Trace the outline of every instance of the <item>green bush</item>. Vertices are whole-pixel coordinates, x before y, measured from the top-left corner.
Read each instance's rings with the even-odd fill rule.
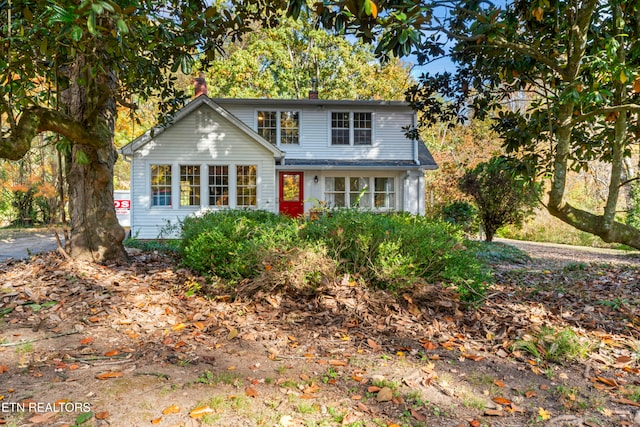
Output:
[[[451,202],[442,207],[440,214],[443,221],[456,225],[461,226],[465,232],[469,233],[473,230],[475,221],[477,220],[477,209],[468,202],[460,200]]]
[[[446,285],[457,286],[462,299],[469,301],[477,300],[483,296],[485,288],[491,276],[480,260],[475,256],[475,252],[466,248],[460,228],[444,222],[435,222],[422,217],[405,214],[379,214],[349,210],[340,210],[309,223],[301,232],[304,239],[323,242],[334,259],[338,261],[338,272],[359,275],[372,284],[384,289],[397,290],[413,285],[418,281],[441,282]]]
[[[221,212],[210,212],[200,216],[186,218],[182,226],[182,243],[180,248],[185,264],[196,271],[226,279],[254,278],[261,271],[262,259],[277,251],[285,252],[295,246],[298,226],[296,222],[285,217],[263,211],[228,210]]]
[[[449,286],[457,286],[462,300],[475,301],[482,297],[490,276],[482,261],[475,256],[475,250],[466,249],[460,228],[444,222],[434,222],[421,217],[404,214],[378,214],[353,210],[338,210],[313,221],[304,222],[260,211],[240,211],[230,210],[186,219],[183,224],[181,251],[185,265],[200,273],[226,279],[256,278],[263,284],[271,286],[282,285],[298,287],[306,285],[316,288],[324,278],[332,278],[337,274],[349,274],[379,288],[397,291],[420,282],[439,282]],[[304,282],[297,286],[294,281]]]

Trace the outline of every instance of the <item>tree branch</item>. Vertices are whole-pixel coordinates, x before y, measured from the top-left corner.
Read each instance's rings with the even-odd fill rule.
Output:
[[[636,112],[640,112],[640,104],[623,104],[622,105],[610,106],[602,107],[591,111],[585,114],[578,116],[574,117],[571,121],[572,126],[589,120],[590,119],[600,115],[606,115],[611,113],[631,111]]]
[[[89,146],[95,148],[99,148],[104,146],[104,141],[96,134],[89,131],[85,125],[74,120],[69,116],[58,111],[38,106],[34,106],[24,110],[16,126],[12,128],[8,137],[2,137],[0,140],[0,158],[4,158],[10,160],[19,160],[28,152],[31,147],[31,142],[37,134],[48,131],[62,135],[77,144]]]

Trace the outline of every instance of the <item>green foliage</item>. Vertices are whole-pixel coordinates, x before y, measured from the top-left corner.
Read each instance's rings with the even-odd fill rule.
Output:
[[[489,263],[497,263],[522,264],[530,261],[531,259],[527,253],[516,247],[502,243],[496,242],[490,242],[470,241],[465,244],[474,249],[478,257]]]
[[[184,222],[181,249],[185,265],[199,272],[226,279],[254,278],[267,271],[281,282],[297,280],[315,287],[334,270],[341,274],[349,274],[374,286],[395,291],[411,286],[417,282],[439,282],[447,286],[456,286],[463,300],[472,301],[481,298],[490,279],[490,275],[482,262],[464,244],[461,230],[453,225],[406,214],[377,214],[352,210],[338,210],[306,223],[262,211],[238,211],[231,210],[189,218]],[[303,266],[292,274],[292,264]]]
[[[479,218],[483,226],[487,241],[491,242],[496,232],[501,226],[509,224],[521,224],[526,217],[532,214],[534,209],[539,202],[540,188],[526,179],[515,171],[508,160],[502,157],[495,157],[487,162],[478,164],[474,169],[468,169],[459,182],[460,189],[473,197],[478,207]]]
[[[188,217],[183,224],[181,251],[185,264],[196,271],[217,276],[224,279],[235,279],[255,277],[263,269],[262,260],[275,252],[286,252],[296,246],[298,224],[294,221],[266,211],[228,210],[220,213],[210,212],[198,217]]]
[[[456,200],[445,205],[441,210],[441,216],[443,221],[462,227],[463,230],[468,233],[472,231],[474,224],[477,218],[477,209],[472,205],[466,201]]]
[[[359,41],[353,42],[317,27],[307,14],[302,14],[299,21],[283,20],[277,28],[261,28],[247,36],[243,44],[231,43],[226,47],[229,56],[213,61],[206,71],[208,81],[216,83],[209,86],[209,96],[216,97],[301,99],[307,97],[307,92],[312,86],[312,79],[316,80],[321,99],[370,99],[403,100],[406,89],[414,83],[409,67],[395,58],[384,64],[378,63],[375,59],[372,46]]]
[[[526,336],[514,343],[514,348],[520,350],[524,350],[539,360],[554,362],[568,361],[580,358],[584,358],[588,355],[591,345],[588,341],[581,339],[571,328],[566,328],[559,330],[548,327],[542,327],[539,331],[534,334]]]
[[[640,228],[640,181],[635,181],[631,184],[629,194],[630,201],[626,217],[626,224],[627,224],[636,228]]]

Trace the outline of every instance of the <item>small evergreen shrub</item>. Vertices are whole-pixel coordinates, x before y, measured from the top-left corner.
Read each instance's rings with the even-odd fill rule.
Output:
[[[477,209],[471,204],[465,201],[459,200],[451,202],[442,207],[440,214],[443,221],[462,227],[465,232],[468,233],[472,232],[477,218]]]

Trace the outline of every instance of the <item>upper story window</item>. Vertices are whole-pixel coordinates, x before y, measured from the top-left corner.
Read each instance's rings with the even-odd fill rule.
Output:
[[[372,145],[372,113],[368,112],[331,112],[331,145]]]
[[[259,134],[268,141],[275,145],[288,144],[299,144],[299,112],[293,111],[258,111],[258,120],[257,129]]]

